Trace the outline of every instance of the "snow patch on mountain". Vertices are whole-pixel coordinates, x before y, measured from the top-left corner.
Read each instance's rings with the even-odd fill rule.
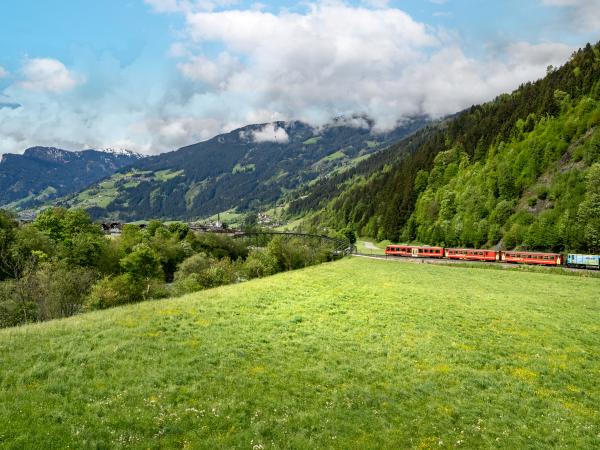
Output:
[[[139,159],[145,158],[146,156],[140,153],[135,152],[127,149],[121,148],[103,148],[105,149],[100,149],[99,151],[110,154],[117,155],[127,156]]]

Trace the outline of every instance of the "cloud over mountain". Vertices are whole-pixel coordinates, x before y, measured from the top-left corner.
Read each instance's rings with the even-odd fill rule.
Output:
[[[407,116],[426,114],[437,117],[454,112],[516,88],[520,83],[544,76],[547,65],[562,65],[574,49],[572,45],[546,40],[504,38],[482,43],[483,51],[476,50],[455,30],[430,23],[395,6],[400,2],[364,0],[354,2],[335,0],[311,1],[289,9],[234,0],[145,0],[150,16],[174,24],[161,54],[144,55],[123,62],[109,52],[79,52],[70,59],[47,56],[20,60],[0,72],[0,152],[16,152],[30,146],[45,145],[72,148],[126,147],[145,153],[157,153],[183,146],[247,124],[299,119],[317,126],[339,116],[365,115],[373,118],[378,129],[388,129]],[[599,15],[593,7],[600,0],[539,0],[538,8],[564,12],[565,20],[586,15],[586,26],[593,26]],[[435,7],[449,8],[452,2],[435,1]],[[148,61],[160,61],[154,68]]]
[[[575,29],[583,29],[596,32],[600,29],[600,0],[542,0],[544,4],[552,6],[561,7],[564,11],[564,16],[568,24]]]
[[[525,81],[542,77],[548,64],[559,64],[567,58],[572,49],[564,44],[544,43],[536,45],[520,42],[505,46],[500,53],[484,61],[467,56],[458,41],[446,34],[417,21],[401,10],[382,5],[376,9],[352,6],[341,2],[323,2],[310,5],[305,14],[282,11],[278,14],[253,10],[205,11],[190,4],[178,10],[185,15],[186,27],[183,37],[176,45],[184,59],[177,66],[183,75],[196,83],[196,91],[240,104],[242,110],[263,111],[266,115],[262,119],[295,117],[314,122],[322,121],[339,114],[365,113],[374,118],[380,128],[388,128],[404,117],[417,114],[443,115],[490,98]],[[217,43],[222,50],[216,55],[209,57],[206,48]]]

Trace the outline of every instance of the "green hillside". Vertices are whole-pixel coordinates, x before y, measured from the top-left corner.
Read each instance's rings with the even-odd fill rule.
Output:
[[[600,442],[600,297],[600,280],[548,274],[432,266],[355,258],[170,300],[148,302],[36,325],[0,330],[0,447],[7,448],[374,448],[595,448]]]
[[[21,210],[36,208],[58,198],[73,194],[131,164],[139,161],[143,156],[132,152],[108,150],[104,151],[95,150],[71,151],[50,147],[32,147],[27,149],[21,154],[12,154],[8,153],[0,155],[0,207],[8,209]]]
[[[413,241],[450,246],[480,246],[565,251],[570,250],[600,252],[600,83],[600,43],[580,50],[561,69],[549,68],[546,78],[522,86],[511,94],[501,95],[492,102],[472,107],[456,116],[426,128],[389,149],[386,153],[400,155],[393,159],[376,156],[351,171],[316,185],[300,199],[290,205],[289,213],[299,215],[318,210],[317,222],[338,229],[351,225],[361,235],[396,241]]]
[[[353,126],[340,118],[326,126],[316,128],[298,121],[247,126],[174,151],[146,158],[79,192],[55,202],[62,206],[87,209],[95,218],[127,221],[144,220],[150,218],[173,219],[188,219],[203,218],[226,211],[235,210],[239,213],[268,208],[285,199],[296,189],[312,184],[335,173],[343,173],[371,155],[424,126],[429,120],[420,116],[384,133],[372,133],[373,122],[362,117],[363,127]]]

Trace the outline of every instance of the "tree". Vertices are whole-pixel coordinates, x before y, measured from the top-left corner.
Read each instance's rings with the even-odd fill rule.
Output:
[[[178,240],[182,240],[186,237],[190,230],[189,226],[188,225],[181,222],[175,222],[170,224],[169,224],[167,228],[169,232],[170,233],[175,236]]]
[[[578,219],[584,231],[584,236],[585,242],[588,248],[593,251],[600,251],[600,163],[597,163],[589,168],[587,179],[587,190],[584,201],[580,205],[578,211]]]
[[[148,298],[151,286],[151,280],[161,276],[160,256],[147,244],[138,244],[131,253],[120,260],[120,265],[123,270],[132,276],[135,280],[143,282],[146,287],[144,295],[144,299]]]
[[[343,229],[341,233],[349,243],[350,245],[354,245],[356,243],[357,239],[356,234],[353,229],[352,229],[348,227],[348,228]]]
[[[15,265],[14,255],[12,253],[12,247],[15,241],[15,237],[17,224],[13,217],[8,213],[0,209],[0,280],[18,276],[18,271]]]
[[[89,310],[104,309],[125,304],[138,302],[144,299],[143,293],[145,287],[131,273],[124,274],[112,277],[109,276],[102,279],[93,286],[85,302],[85,307]]]
[[[64,208],[54,207],[45,210],[36,217],[34,224],[38,229],[48,234],[48,236],[56,242],[63,242],[69,244],[72,236],[82,233],[86,233],[98,235],[102,234],[100,227],[92,222],[88,213],[83,210],[79,209],[68,210]]]
[[[177,279],[183,278],[188,276],[192,274],[198,274],[207,269],[214,261],[214,259],[209,257],[204,253],[198,253],[187,258],[180,264],[175,277]]]
[[[276,257],[265,251],[256,249],[251,251],[243,265],[243,272],[249,279],[268,276],[277,273],[278,269],[278,262]]]

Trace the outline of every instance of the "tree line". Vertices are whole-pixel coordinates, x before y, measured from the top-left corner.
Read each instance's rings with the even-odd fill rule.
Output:
[[[10,213],[0,210],[0,328],[70,316],[84,311],[107,308],[124,304],[182,295],[204,289],[270,275],[283,271],[297,269],[329,260],[332,256],[332,249],[328,243],[278,236],[259,242],[212,234],[198,234],[190,231],[188,226],[179,222],[167,224],[152,220],[144,230],[136,225],[124,225],[121,236],[107,237],[85,211],[53,208],[44,211],[30,224],[20,225]]]

